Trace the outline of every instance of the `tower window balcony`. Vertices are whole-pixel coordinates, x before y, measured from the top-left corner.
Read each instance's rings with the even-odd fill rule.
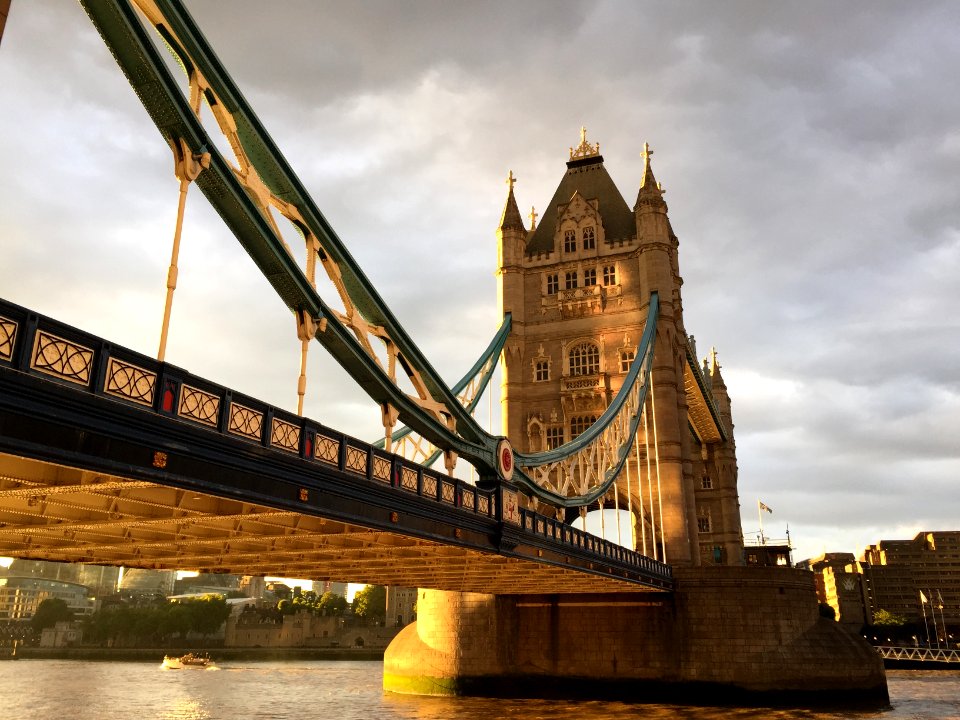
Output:
[[[574,377],[584,375],[593,375],[598,374],[600,370],[599,363],[600,356],[599,349],[594,343],[588,342],[584,342],[573,347],[570,351],[568,357],[568,362],[569,376]]]

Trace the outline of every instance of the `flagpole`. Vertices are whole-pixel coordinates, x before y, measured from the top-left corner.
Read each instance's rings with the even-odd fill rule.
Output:
[[[920,589],[919,591],[921,603],[921,608],[923,616],[926,631],[927,639],[927,644],[928,650],[930,647],[929,625],[926,617],[925,608],[926,600],[924,595]]]
[[[762,511],[761,502],[758,497],[757,503],[758,507],[758,513],[760,532],[760,537],[761,545],[765,545],[764,532],[763,534]]]
[[[944,637],[944,644],[948,650],[949,648],[949,638],[947,632],[943,611],[944,605],[941,594],[939,588],[937,591],[938,602],[941,616],[941,625],[943,629]]]

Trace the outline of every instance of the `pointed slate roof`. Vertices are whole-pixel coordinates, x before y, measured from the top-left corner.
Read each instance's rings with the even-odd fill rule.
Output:
[[[636,236],[636,224],[634,215],[604,167],[602,156],[597,153],[586,157],[576,156],[566,163],[567,170],[540,219],[540,224],[532,234],[525,249],[528,254],[555,250],[554,239],[558,217],[558,206],[568,203],[576,191],[587,200],[599,200],[599,212],[602,218],[607,240],[611,241],[630,238]]]
[[[507,183],[509,187],[508,196],[502,214],[498,229],[502,231],[511,230],[517,230],[521,232],[526,232],[526,228],[521,217],[515,197],[513,189],[514,182],[516,181],[511,171],[508,176]]]
[[[587,129],[583,126],[580,130],[580,145],[575,149],[570,147],[570,159],[567,163],[567,170],[540,219],[540,226],[532,229],[527,244],[527,253],[541,253],[556,250],[554,244],[560,205],[566,205],[577,192],[585,200],[597,200],[599,211],[607,241],[626,240],[637,235],[637,225],[632,212],[603,166],[603,157],[600,153],[600,144],[592,145],[587,141]]]

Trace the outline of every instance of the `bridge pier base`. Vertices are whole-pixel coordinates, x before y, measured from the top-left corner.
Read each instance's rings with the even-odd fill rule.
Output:
[[[673,595],[630,593],[595,595],[524,595],[502,596],[420,590],[418,600],[418,621],[404,629],[387,649],[384,664],[384,688],[389,691],[408,694],[605,698],[641,702],[677,702],[685,704],[840,705],[886,706],[889,702],[882,660],[862,638],[832,621],[820,617],[810,572],[784,568],[701,567],[675,570],[677,589]]]

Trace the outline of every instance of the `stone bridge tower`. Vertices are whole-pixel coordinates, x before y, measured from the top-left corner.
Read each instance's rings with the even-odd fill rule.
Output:
[[[620,389],[643,333],[651,292],[659,292],[660,308],[653,374],[658,435],[663,526],[640,502],[637,486],[647,487],[645,449],[641,447],[640,468],[631,463],[633,507],[640,508],[644,528],[636,533],[664,540],[666,561],[673,565],[742,564],[742,544],[737,487],[737,469],[729,398],[714,354],[701,366],[684,325],[677,239],[670,222],[661,187],[654,177],[649,148],[645,146],[642,181],[632,211],[605,169],[599,146],[588,142],[583,128],[579,146],[571,149],[563,177],[537,225],[537,214],[531,210],[529,228],[523,221],[515,197],[512,171],[508,179],[509,190],[497,233],[500,311],[512,313],[513,329],[506,348],[502,394],[504,432],[521,452],[534,452],[552,448],[575,438],[595,421]],[[622,508],[627,506],[627,483],[618,482]]]
[[[504,352],[503,410],[505,433],[519,450],[539,450],[565,442],[584,430],[615,396],[643,331],[651,291],[659,292],[660,308],[653,365],[667,562],[673,566],[674,587],[669,593],[617,592],[594,594],[545,594],[531,586],[512,596],[419,590],[417,619],[394,638],[384,655],[384,689],[400,693],[537,697],[584,697],[714,704],[859,702],[881,708],[889,702],[881,659],[861,637],[820,616],[811,572],[785,567],[732,567],[743,564],[730,401],[714,351],[701,366],[683,321],[677,240],[646,148],[643,177],[632,212],[606,172],[597,146],[589,145],[583,132],[579,147],[572,149],[565,173],[539,224],[525,225],[515,200],[513,173],[498,231],[501,309],[512,314],[512,333]]]

